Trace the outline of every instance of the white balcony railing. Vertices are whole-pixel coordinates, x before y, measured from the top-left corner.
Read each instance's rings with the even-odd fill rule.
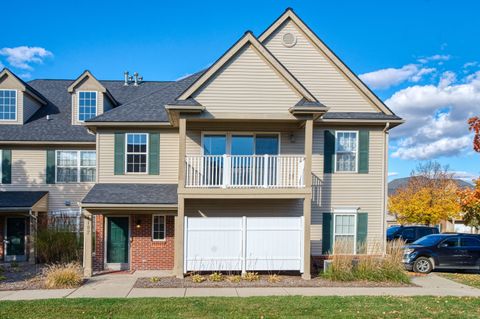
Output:
[[[207,155],[205,156],[186,156],[185,165],[185,187],[218,188],[300,188],[304,187],[304,170],[305,156],[277,155]]]

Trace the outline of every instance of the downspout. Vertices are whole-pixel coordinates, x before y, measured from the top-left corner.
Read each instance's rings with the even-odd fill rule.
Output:
[[[384,163],[383,176],[383,183],[384,199],[382,205],[382,212],[383,210],[382,219],[382,234],[381,238],[382,238],[383,253],[386,254],[386,217],[388,206],[388,167],[388,150],[389,134],[388,130],[390,126],[390,122],[387,122],[383,130],[384,136],[384,148],[383,153],[384,151],[383,158]]]

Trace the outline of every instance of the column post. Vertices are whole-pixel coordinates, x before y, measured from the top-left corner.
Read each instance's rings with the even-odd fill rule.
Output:
[[[36,263],[36,239],[37,235],[38,219],[38,214],[39,213],[30,211],[29,216],[29,228],[30,232],[29,241],[29,250],[28,261],[31,265]]]
[[[177,278],[183,278],[184,276],[184,227],[185,215],[184,213],[185,201],[184,197],[180,195],[178,198],[178,207],[177,216],[175,216],[175,242],[174,265],[174,273]]]
[[[85,210],[81,209],[83,220],[84,240],[83,255],[83,259],[84,277],[90,277],[93,275],[92,258],[92,221],[93,215],[89,212]]]
[[[307,119],[305,125],[305,166],[304,175],[305,189],[307,190],[307,194],[305,195],[303,204],[304,226],[304,273],[302,274],[302,278],[307,280],[311,279],[311,242],[310,238],[311,226],[311,221],[312,177],[312,162],[313,140],[313,119]]]

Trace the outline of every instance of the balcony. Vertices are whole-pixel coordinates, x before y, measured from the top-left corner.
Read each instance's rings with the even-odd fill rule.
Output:
[[[289,155],[205,155],[203,156],[186,156],[185,161],[185,187],[190,188],[305,188],[304,179],[304,174],[305,156]]]

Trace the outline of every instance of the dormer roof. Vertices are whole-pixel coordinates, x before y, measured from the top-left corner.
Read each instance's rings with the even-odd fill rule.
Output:
[[[25,82],[15,74],[12,72],[7,68],[3,68],[3,69],[0,73],[0,81],[5,77],[9,76],[10,77],[11,77],[17,81],[21,90],[22,91],[26,93],[33,98],[43,105],[46,105],[48,102],[40,93]]]
[[[99,89],[100,92],[105,93],[115,106],[118,106],[119,104],[108,90],[101,82],[97,80],[89,70],[85,70],[67,89],[68,93],[73,93],[77,87],[78,87],[84,82],[88,79],[92,79],[91,80],[98,85]]]

